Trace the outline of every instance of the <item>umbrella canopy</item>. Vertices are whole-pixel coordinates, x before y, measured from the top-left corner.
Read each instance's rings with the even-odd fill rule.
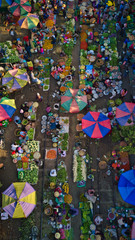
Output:
[[[12,183],[2,194],[2,208],[13,218],[27,218],[36,206],[36,192],[32,186],[29,183],[25,182],[15,182],[17,183]]]
[[[29,12],[31,12],[31,6],[28,0],[15,0],[9,8],[9,9],[14,16],[20,16],[25,15]]]
[[[15,100],[13,99],[9,99],[5,97],[4,97],[0,99],[0,121],[1,121],[11,118],[14,113],[16,110]]]
[[[0,0],[0,7],[7,7],[7,6],[12,4],[12,0]]]
[[[2,85],[5,85],[10,89],[14,90],[19,89],[25,86],[29,80],[29,77],[25,69],[12,69],[14,70],[9,70],[2,79]]]
[[[122,103],[118,108],[117,106],[116,113],[116,118],[118,122],[121,126],[124,126],[133,125],[135,120],[135,103],[125,102],[126,103]],[[131,123],[127,121],[131,120]]]
[[[92,138],[101,138],[105,136],[111,129],[111,126],[109,118],[107,117],[103,114],[99,112],[88,112],[82,119],[82,129],[86,134]]]
[[[118,187],[120,194],[124,201],[130,204],[135,205],[135,170],[131,170],[127,171],[122,174],[121,173],[120,179],[118,183]]]
[[[27,15],[23,16],[21,16],[18,22],[21,27],[21,28],[30,29],[34,28],[38,25],[39,21],[39,19],[37,15],[36,14],[28,13]]]
[[[86,95],[82,94],[83,93],[79,90],[81,89],[73,89],[69,88],[66,92],[61,98],[61,106],[71,113],[76,113],[82,110],[87,104],[87,99]]]

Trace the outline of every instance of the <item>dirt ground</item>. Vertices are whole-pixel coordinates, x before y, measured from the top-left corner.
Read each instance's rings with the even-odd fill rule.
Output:
[[[104,178],[103,172],[98,170],[98,163],[97,158],[101,158],[105,154],[111,151],[113,147],[110,136],[105,137],[98,142],[87,137],[83,139],[79,139],[84,147],[88,152],[93,159],[92,168],[96,170],[94,173],[95,179],[93,183],[89,179],[85,188],[77,188],[76,184],[72,182],[73,177],[72,168],[73,152],[73,148],[76,140],[78,141],[76,130],[76,126],[77,122],[76,118],[76,114],[61,114],[60,112],[60,116],[68,116],[70,120],[69,143],[69,149],[66,158],[64,159],[66,164],[69,179],[70,189],[70,193],[73,197],[73,202],[74,206],[78,208],[79,197],[81,193],[85,192],[86,189],[90,188],[94,188],[99,196],[99,201],[96,203],[94,211],[95,215],[100,213],[104,218],[104,222],[101,228],[102,231],[106,225],[107,209],[113,207],[117,204],[115,203],[124,205],[117,191],[117,187],[114,183],[114,177],[112,173],[108,178]],[[36,101],[36,92],[38,92],[43,96],[43,100],[40,104],[37,113],[36,130],[35,139],[41,142],[40,147],[43,160],[44,158],[45,150],[45,146],[48,147],[52,146],[49,138],[46,139],[44,135],[41,134],[41,128],[40,124],[41,118],[45,113],[45,109],[48,103],[52,106],[56,102],[58,102],[57,99],[52,98],[52,94],[58,87],[55,80],[51,78],[50,86],[50,90],[47,92],[43,92],[41,88],[37,88],[33,89],[28,85],[21,90],[12,94],[16,101],[17,109],[15,115],[18,115],[20,106],[24,101]],[[0,180],[3,184],[3,186],[0,190],[2,192],[13,182],[17,181],[17,173],[15,164],[12,161],[10,155],[10,147],[12,143],[16,140],[14,133],[16,126],[12,121],[8,126],[5,131],[5,137],[6,149],[8,153],[7,157],[2,159],[5,165],[5,170],[0,170]],[[0,240],[19,240],[19,235],[18,228],[22,222],[17,219],[9,219],[6,221],[0,221],[0,234],[1,232]],[[38,227],[40,227],[40,218],[42,186],[42,174],[43,170],[41,166],[39,173],[39,181],[37,185],[38,186],[34,186],[37,191],[37,206],[35,212]],[[80,42],[79,37],[74,48],[73,55],[73,60],[72,65],[75,66],[76,70],[74,82],[74,88],[78,88],[79,82],[79,60]],[[74,240],[80,240],[80,235],[81,215],[79,214],[78,216],[72,219],[72,225],[74,232]],[[107,106],[107,97],[103,97],[102,99],[96,101],[93,105],[96,104],[97,110]],[[128,94],[125,98],[126,101],[130,101],[130,92],[129,77],[123,79],[123,86],[128,89]],[[56,167],[56,162],[51,161],[45,161],[45,167],[48,172],[52,167]],[[0,41],[4,41],[10,39],[8,32],[5,32],[1,27],[2,33],[0,36]],[[24,32],[18,32],[18,37],[24,36]],[[57,57],[51,52],[52,59]],[[85,114],[88,111],[86,110],[81,111]],[[63,21],[62,17],[59,22]],[[58,162],[62,159],[58,158]],[[45,54],[45,56],[51,56],[46,54]],[[119,45],[120,48],[120,42]]]

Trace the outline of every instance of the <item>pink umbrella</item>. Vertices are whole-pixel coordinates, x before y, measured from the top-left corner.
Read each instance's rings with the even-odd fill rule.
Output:
[[[122,103],[118,108],[117,106],[116,113],[116,118],[118,122],[121,126],[124,126],[133,125],[135,120],[135,104],[133,104],[135,103],[126,102]]]

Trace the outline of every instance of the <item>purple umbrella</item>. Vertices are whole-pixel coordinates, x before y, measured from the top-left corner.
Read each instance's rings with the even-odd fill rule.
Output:
[[[2,207],[6,213],[7,212],[12,218],[27,218],[36,206],[36,192],[32,186],[29,183],[25,182],[15,182],[17,183],[12,183],[2,194]]]
[[[2,79],[2,85],[4,85],[8,87],[10,89],[15,90],[21,88],[23,88],[29,81],[29,77],[26,70],[24,69],[12,69],[14,70],[9,70],[4,76]]]

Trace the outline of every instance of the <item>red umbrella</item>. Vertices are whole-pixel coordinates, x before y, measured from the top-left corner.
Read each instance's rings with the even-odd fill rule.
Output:
[[[82,119],[82,128],[85,133],[92,138],[101,138],[105,136],[111,129],[111,126],[109,118],[107,117],[103,114],[99,112],[88,112]]]
[[[133,103],[127,102],[122,103],[118,108],[117,106],[116,113],[116,118],[118,122],[121,126],[133,125],[135,120],[135,104]]]

